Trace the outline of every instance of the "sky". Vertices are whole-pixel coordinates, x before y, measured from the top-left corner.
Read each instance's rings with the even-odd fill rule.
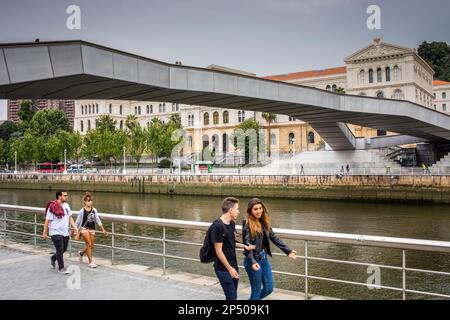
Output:
[[[343,66],[345,57],[369,44],[376,37],[382,37],[386,42],[414,48],[424,41],[445,41],[450,43],[450,1],[446,0],[238,0],[41,0],[28,1],[20,0],[0,0],[0,43],[33,41],[38,37],[41,41],[64,40],[83,40],[170,63],[181,60],[184,65],[203,67],[215,64],[248,71],[262,76]],[[67,29],[66,22],[70,15],[66,11],[69,5],[78,5],[81,11],[81,25],[79,30]],[[378,5],[381,11],[381,29],[369,30],[366,22],[370,15],[366,12],[369,5]],[[6,118],[6,110],[0,103],[0,120]]]

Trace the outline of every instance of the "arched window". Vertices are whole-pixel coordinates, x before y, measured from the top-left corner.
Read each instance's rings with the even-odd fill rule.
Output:
[[[96,112],[98,115],[98,104],[96,104]]]
[[[122,106],[121,104],[119,110],[120,114],[122,114]]]
[[[141,115],[141,106],[138,106],[138,114]]]
[[[308,133],[308,143],[313,143],[315,142],[315,138],[314,131],[313,133],[312,131]]]
[[[376,95],[377,98],[384,98],[385,96],[383,91],[378,91]]]
[[[84,106],[81,106],[81,113],[83,116],[84,112]]]
[[[403,98],[403,95],[401,90],[400,89],[396,89],[393,94],[393,99],[395,99],[399,100]]]
[[[135,106],[135,115],[137,115],[137,106]]]
[[[84,130],[84,125],[83,121],[80,121],[80,127],[82,133]]]
[[[146,108],[146,113],[149,114],[150,110],[149,105],[147,105]]]
[[[150,112],[152,115],[153,111],[153,105],[150,105]]]
[[[386,71],[385,69],[386,75],[386,80],[387,82],[391,81],[391,72],[390,67],[386,67]]]
[[[188,145],[191,149],[193,145],[193,140],[192,136],[188,136]]]
[[[204,114],[204,125],[209,125],[209,113],[207,112],[205,113]]]
[[[240,111],[238,111],[238,122],[241,123],[242,121],[242,112]]]
[[[123,120],[121,120],[120,123],[120,129],[123,129]]]
[[[216,134],[215,133],[212,137],[212,142],[215,150],[216,149],[217,151],[219,144],[219,136]]]
[[[223,122],[224,124],[228,124],[229,122],[229,113],[228,111],[224,111],[223,114]]]
[[[272,133],[270,138],[270,142],[272,146],[275,146],[276,144],[276,134]]]
[[[327,85],[326,88],[327,91],[331,91],[331,86],[329,85]]]
[[[295,134],[291,132],[289,135],[289,144],[292,145],[294,144],[295,140]]]
[[[109,107],[109,112],[111,115],[112,111],[112,104],[110,104]]]
[[[215,125],[219,124],[219,114],[217,111],[213,113],[213,124]]]
[[[393,68],[394,74],[394,80],[400,80],[400,68],[398,66],[394,66],[394,70]]]
[[[89,105],[89,114],[91,114],[91,105]]]
[[[333,84],[332,87],[332,92],[336,92],[337,87],[336,84]]]
[[[369,83],[373,83],[373,79],[374,81],[373,76],[373,69],[369,69]]]
[[[188,115],[188,126],[193,126],[194,124],[194,115]]]
[[[209,144],[209,136],[207,135],[203,135],[202,140],[203,144],[203,148],[206,148]]]
[[[365,72],[364,70],[360,70],[359,76],[359,80],[360,84],[364,84],[365,82]]]
[[[377,68],[377,82],[382,82],[382,70],[379,66],[379,68]]]
[[[242,122],[245,121],[245,112],[246,111],[242,110]]]
[[[225,153],[229,151],[228,148],[229,150],[228,145],[228,136],[225,132],[222,137],[223,137],[223,153]]]
[[[89,106],[85,105],[85,110],[84,114],[87,114],[88,107]]]
[[[88,132],[91,128],[91,122],[92,121],[88,120]]]

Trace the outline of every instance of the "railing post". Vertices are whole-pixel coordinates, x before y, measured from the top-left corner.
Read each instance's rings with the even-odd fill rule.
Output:
[[[166,227],[163,226],[163,275],[167,274],[166,273]]]
[[[3,213],[3,219],[4,223],[3,224],[4,238],[4,242],[6,245],[7,237],[7,220],[6,222],[7,217],[6,210],[4,210]]]
[[[305,288],[304,292],[305,296],[305,300],[308,300],[308,242],[306,239],[305,244]]]
[[[405,300],[406,300],[406,263],[405,254],[405,250],[402,250],[402,299]]]
[[[111,224],[111,263],[113,266],[115,258],[114,256],[115,238],[115,226],[113,221]]]
[[[37,242],[37,213],[34,213],[34,247],[36,250]]]

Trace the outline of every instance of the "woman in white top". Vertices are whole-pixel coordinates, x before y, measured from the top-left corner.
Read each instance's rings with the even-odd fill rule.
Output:
[[[101,229],[103,234],[106,236],[108,235],[107,231],[105,230],[99,217],[96,208],[93,207],[93,199],[92,195],[88,192],[86,192],[83,198],[84,203],[84,207],[81,209],[76,222],[78,229],[80,230],[86,245],[85,249],[83,251],[79,251],[78,253],[80,261],[82,261],[84,254],[88,253],[87,254],[89,262],[89,267],[94,268],[98,266],[93,262],[93,253],[95,237],[95,229],[97,224]]]

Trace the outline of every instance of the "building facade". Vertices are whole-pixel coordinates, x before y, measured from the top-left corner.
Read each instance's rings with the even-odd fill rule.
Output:
[[[445,113],[450,114],[450,82],[440,81],[441,80],[437,80],[433,82],[434,94],[434,104],[433,106],[435,110]]]

